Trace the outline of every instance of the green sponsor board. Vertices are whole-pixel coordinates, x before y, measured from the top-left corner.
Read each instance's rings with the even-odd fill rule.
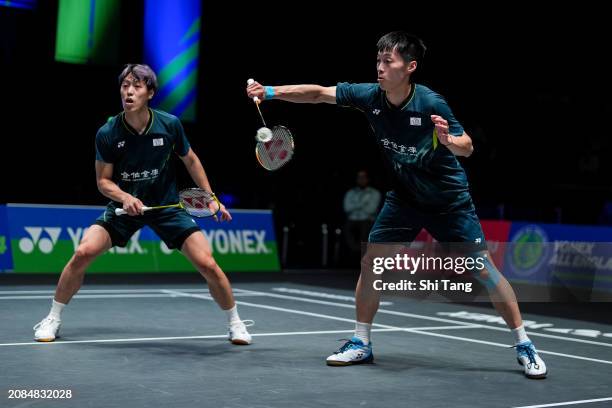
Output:
[[[0,236],[0,255],[2,255],[6,252],[7,248],[6,240],[6,236]]]
[[[93,273],[126,273],[183,272],[196,271],[189,261],[177,250],[169,250],[161,241],[139,240],[133,240],[124,248],[114,248],[94,261],[87,271]],[[73,255],[75,248],[74,242],[67,240],[58,240],[52,247],[40,246],[32,248],[19,240],[12,240],[11,244],[14,256],[16,273],[50,273],[55,274],[61,272],[68,261]],[[276,242],[265,242],[265,253],[244,253],[228,252],[224,253],[214,252],[213,246],[213,254],[218,264],[226,271],[246,272],[253,271],[278,271],[280,267],[278,260]],[[259,248],[263,251],[263,245]]]

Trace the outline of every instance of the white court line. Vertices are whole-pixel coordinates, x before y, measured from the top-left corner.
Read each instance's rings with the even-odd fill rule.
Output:
[[[478,323],[469,323],[462,321],[415,314],[384,309],[379,309],[377,313],[408,317],[419,319],[464,325],[476,324],[480,327],[486,329],[507,332],[511,329],[486,325]],[[236,291],[262,294],[269,297],[292,300],[333,306],[354,309],[354,306],[342,303],[312,299],[266,292],[256,291],[241,289],[233,289]],[[612,343],[600,342],[589,340],[579,339],[530,331],[525,332],[533,336],[549,338],[573,342],[609,347],[612,347]]]
[[[432,333],[416,328],[417,329],[406,328],[402,329],[398,327],[376,323],[372,323],[372,327],[377,327],[393,329],[401,329],[399,331],[431,336],[482,344],[506,348],[511,348],[506,344],[498,343],[463,337],[453,336],[436,333]],[[342,318],[340,317],[297,310],[241,301],[236,301],[236,304],[297,314],[323,318],[331,320],[336,320],[355,323],[353,319]],[[612,365],[612,361],[567,354],[544,350],[538,348],[538,353],[559,356],[574,359],[608,364]],[[194,294],[190,294],[173,291],[178,295],[208,300],[212,300],[211,296],[206,296]]]
[[[37,341],[14,343],[0,343],[0,347],[5,346],[38,346],[66,344],[78,344],[101,343],[138,342],[176,340],[203,339],[227,338],[227,334],[221,335],[191,336],[156,337],[136,338],[103,339],[95,340],[73,340],[49,342],[35,342]],[[257,333],[252,333],[252,337],[281,336],[301,335],[324,334],[332,334],[353,333],[354,329],[348,330],[337,330],[315,331],[285,332]],[[402,328],[394,329],[372,329],[373,332],[383,332],[402,331]]]
[[[164,290],[164,288],[157,288],[153,289],[95,289],[97,290],[89,289],[83,289],[79,290],[78,294],[89,294],[112,293],[158,293]],[[22,294],[26,295],[43,294],[54,294],[56,290],[37,290],[15,291],[0,291],[0,295],[18,295]],[[175,289],[183,292],[205,293],[209,293],[209,289],[185,289],[178,288]]]
[[[566,402],[555,403],[536,405],[525,406],[517,407],[513,407],[516,408],[540,408],[551,407],[562,406],[582,404],[597,402],[608,401],[612,401],[612,397],[608,398],[604,398],[585,400],[570,401]]]
[[[78,294],[73,297],[75,299],[94,299],[131,298],[171,298],[178,297],[178,295],[167,293],[135,293],[133,294],[90,294]],[[45,299],[50,299],[54,298],[54,295],[35,295],[13,296],[0,296],[0,300],[22,300]],[[245,293],[235,293],[234,297],[258,297],[264,295]]]

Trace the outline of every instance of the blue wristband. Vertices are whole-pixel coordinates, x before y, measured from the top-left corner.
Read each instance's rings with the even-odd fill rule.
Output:
[[[266,86],[264,87],[265,91],[265,99],[271,99],[276,95],[272,86]]]

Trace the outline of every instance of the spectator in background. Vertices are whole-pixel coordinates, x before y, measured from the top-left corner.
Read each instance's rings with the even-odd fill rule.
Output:
[[[361,242],[367,242],[369,233],[377,214],[381,199],[381,193],[376,189],[369,186],[369,177],[366,170],[359,170],[356,179],[357,186],[352,188],[345,193],[343,202],[343,206],[346,217],[346,222],[344,231],[345,241],[348,248],[351,254],[360,253],[361,247]]]

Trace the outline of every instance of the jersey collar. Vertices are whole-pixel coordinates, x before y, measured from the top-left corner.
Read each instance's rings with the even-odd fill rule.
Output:
[[[124,126],[127,131],[134,135],[139,135],[139,134],[134,128],[129,125],[125,119],[125,112],[121,112],[121,120]],[[154,111],[150,108],[148,108],[149,114],[149,120],[143,134],[144,135],[148,134],[148,133],[152,127],[154,120]]]
[[[410,103],[413,99],[417,85],[414,83],[411,84],[411,89],[408,95],[404,101],[397,107],[390,103],[387,98],[385,93],[383,91],[383,97],[386,104],[390,109],[400,111],[406,108]]]

